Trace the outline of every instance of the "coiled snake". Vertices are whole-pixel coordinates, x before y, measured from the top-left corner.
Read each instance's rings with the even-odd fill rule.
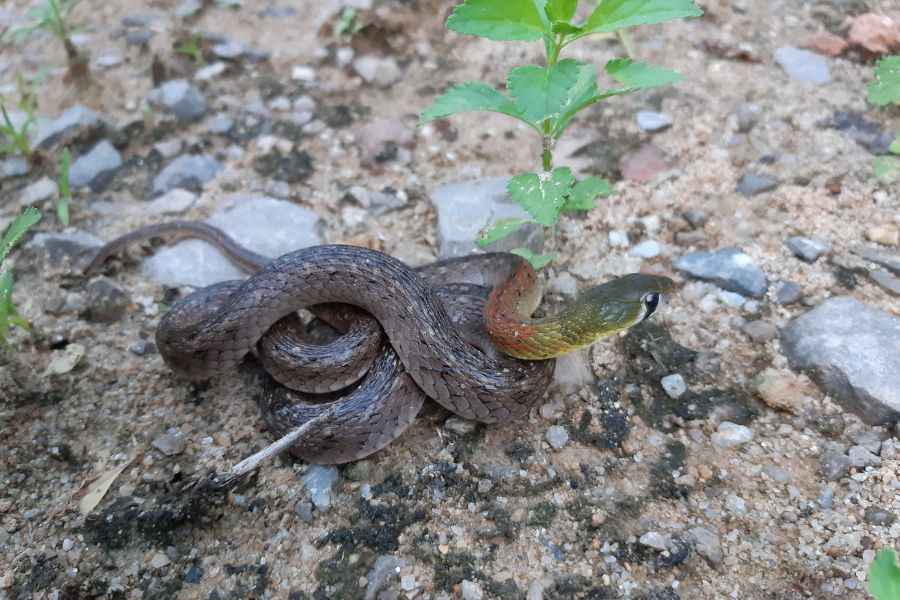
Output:
[[[632,326],[651,315],[661,295],[672,290],[672,281],[664,277],[633,273],[589,289],[553,317],[530,319],[540,300],[538,275],[526,260],[507,253],[484,254],[443,261],[415,269],[383,253],[354,246],[330,245],[301,249],[271,260],[245,249],[221,231],[204,223],[178,221],[144,227],[103,245],[84,269],[89,273],[127,245],[155,237],[197,237],[213,243],[252,275],[244,281],[225,282],[196,291],[175,303],[159,322],[155,339],[163,359],[178,375],[199,380],[232,367],[254,351],[272,376],[293,389],[266,383],[261,402],[264,420],[275,435],[282,435],[330,407],[335,411],[328,423],[290,448],[293,453],[310,462],[329,464],[358,460],[384,447],[412,423],[426,395],[462,417],[488,423],[523,418],[551,382],[556,357]],[[344,334],[324,347],[303,339],[304,329],[295,314],[306,308]],[[320,394],[346,388],[334,399]]]

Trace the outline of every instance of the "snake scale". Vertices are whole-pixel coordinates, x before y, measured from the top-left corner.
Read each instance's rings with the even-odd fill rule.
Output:
[[[208,240],[251,275],[247,280],[221,283],[199,290],[177,301],[158,323],[156,341],[163,359],[177,375],[201,380],[233,367],[252,351],[282,385],[266,381],[260,403],[267,427],[280,436],[332,406],[334,413],[327,424],[292,446],[291,451],[307,461],[325,464],[358,460],[384,447],[411,425],[426,395],[462,417],[488,423],[523,418],[551,382],[555,357],[639,323],[654,311],[661,295],[673,289],[671,279],[634,273],[591,288],[551,318],[531,319],[541,297],[538,275],[527,261],[513,254],[493,253],[457,258],[414,269],[386,254],[356,246],[328,245],[300,249],[271,260],[243,248],[222,231],[200,222],[178,221],[144,227],[107,243],[96,253],[84,271],[95,272],[106,259],[131,244],[155,237],[193,237]],[[295,313],[307,308],[343,335],[320,347],[309,340]]]

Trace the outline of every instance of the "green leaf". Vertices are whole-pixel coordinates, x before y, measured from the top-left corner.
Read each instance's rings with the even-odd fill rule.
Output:
[[[900,568],[896,551],[890,547],[879,550],[869,568],[868,575],[868,591],[877,600],[897,600],[900,596]]]
[[[641,61],[636,61],[629,59],[613,59],[606,64],[605,68],[608,74],[631,91],[660,87],[683,80],[686,78],[677,72],[662,68],[648,65]]]
[[[419,126],[434,120],[458,113],[483,110],[502,113],[519,119],[525,120],[512,101],[499,91],[485,84],[472,82],[467,82],[451,87],[434,101],[422,114],[417,124]]]
[[[518,67],[511,70],[509,74],[508,83],[510,94],[515,100],[516,107],[523,116],[533,123],[540,124],[547,118],[558,114],[569,99],[569,91],[578,80],[579,66],[576,60],[567,59],[558,62],[548,69],[533,65]]]
[[[890,152],[896,154],[900,154],[900,135],[898,135],[892,143],[889,149]]]
[[[61,200],[57,205],[57,217],[63,228],[68,227],[69,223],[69,202],[66,200]]]
[[[545,12],[551,21],[560,21],[568,23],[574,16],[578,4],[578,0],[548,0],[545,8]]]
[[[591,33],[610,32],[638,25],[655,24],[678,18],[702,16],[703,12],[692,0],[602,0],[589,17],[585,24],[586,32]]]
[[[552,262],[554,258],[553,254],[546,253],[542,254],[536,254],[528,248],[521,247],[511,250],[511,253],[518,255],[525,259],[536,269],[540,269]]]
[[[15,313],[11,300],[13,283],[12,272],[0,269],[0,342],[7,345],[7,339],[9,336],[9,324],[11,320],[10,315]]]
[[[875,77],[869,84],[869,102],[876,105],[885,105],[893,103],[900,103],[900,56],[890,56],[880,60],[876,64],[874,73]]]
[[[526,219],[512,217],[502,219],[482,230],[475,241],[480,248],[484,248],[505,238],[526,224],[534,222]]]
[[[900,182],[900,158],[893,156],[882,156],[875,159],[873,167],[876,176],[884,185],[891,185]]]
[[[569,195],[562,209],[564,211],[582,211],[591,210],[596,207],[596,197],[607,196],[612,194],[612,190],[610,182],[604,178],[596,176],[591,176],[576,184]]]
[[[597,94],[597,88],[596,84],[597,72],[593,64],[588,63],[578,64],[579,70],[576,81],[570,89],[568,95],[568,99],[562,110],[554,128],[557,138],[560,136],[569,122],[586,103]]]
[[[4,261],[12,248],[30,228],[40,221],[41,215],[39,211],[33,207],[28,207],[12,222],[4,235],[0,244],[0,265]]]
[[[450,29],[464,34],[481,36],[496,41],[534,41],[540,39],[543,34],[548,32],[534,0],[465,0],[462,4],[458,5],[448,19],[446,25]]]
[[[511,178],[507,188],[510,197],[532,216],[537,223],[545,227],[552,225],[558,221],[559,215],[574,181],[571,169],[567,167],[559,167],[550,172],[520,174]]]
[[[583,30],[583,27],[570,24],[564,21],[557,21],[552,24],[551,29],[552,33],[560,35],[571,35],[579,33]]]

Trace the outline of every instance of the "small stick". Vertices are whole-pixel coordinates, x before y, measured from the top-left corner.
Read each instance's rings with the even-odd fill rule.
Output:
[[[268,446],[236,464],[221,476],[213,475],[206,481],[214,487],[220,489],[227,487],[237,479],[256,469],[263,463],[279,454],[295,443],[312,429],[322,424],[334,415],[334,409],[330,408],[319,415],[295,428]]]

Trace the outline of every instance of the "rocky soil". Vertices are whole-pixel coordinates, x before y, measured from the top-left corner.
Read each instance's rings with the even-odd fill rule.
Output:
[[[454,3],[448,0],[346,0],[365,28],[334,37],[340,4],[327,2],[88,2],[73,12],[77,46],[89,55],[90,81],[66,81],[62,45],[42,34],[0,44],[0,93],[15,96],[17,74],[39,76],[35,158],[7,157],[0,162],[0,229],[26,205],[40,206],[45,219],[14,255],[15,303],[32,326],[0,360],[0,598],[502,598],[545,599],[608,598],[864,598],[867,566],[877,551],[900,540],[900,390],[900,191],[878,184],[871,167],[900,129],[900,113],[865,103],[874,53],[858,45],[827,55],[821,31],[847,37],[851,19],[877,9],[900,21],[896,3],[855,0],[703,2],[704,18],[638,29],[629,35],[637,56],[687,75],[677,86],[611,100],[586,112],[565,138],[557,161],[614,180],[616,193],[594,212],[564,219],[557,234],[559,260],[545,271],[548,311],[589,285],[634,270],[676,276],[679,289],[642,327],[561,361],[556,383],[527,420],[503,426],[476,425],[430,404],[403,437],[371,458],[338,468],[306,465],[284,455],[226,492],[181,489],[186,481],[225,469],[271,442],[257,411],[258,377],[253,364],[209,382],[191,383],[171,375],[154,349],[153,330],[167,305],[193,287],[243,275],[202,241],[132,249],[90,279],[77,266],[97,245],[138,226],[176,217],[209,220],[258,252],[273,255],[328,241],[367,245],[416,264],[470,252],[481,225],[519,210],[503,196],[506,176],[537,167],[538,143],[528,130],[492,114],[471,114],[415,129],[417,115],[446,85],[474,77],[501,85],[509,67],[541,59],[536,44],[500,44],[449,33],[442,26]],[[72,226],[64,231],[55,219],[58,162],[63,146],[72,150]],[[100,505],[84,516],[75,505],[83,482],[120,468]],[[622,53],[614,38],[572,45],[569,56],[599,64]],[[9,0],[0,7],[0,32],[22,25],[30,2]],[[537,248],[541,238],[526,230],[516,242]]]

